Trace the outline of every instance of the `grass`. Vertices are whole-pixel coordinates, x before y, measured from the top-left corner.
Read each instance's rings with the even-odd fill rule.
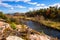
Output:
[[[38,21],[45,25],[51,27],[55,28],[59,30],[60,30],[60,22],[56,22],[49,20],[42,20]]]

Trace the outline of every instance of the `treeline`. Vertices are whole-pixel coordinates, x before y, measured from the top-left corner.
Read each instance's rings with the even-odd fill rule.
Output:
[[[2,12],[0,12],[0,20],[3,19],[2,21],[6,22],[12,24],[10,23],[21,24],[21,22],[19,18],[13,18],[15,17],[11,14],[6,14]]]
[[[30,11],[25,14],[29,17],[36,17],[37,15],[40,16],[44,16],[46,20],[47,19],[51,19],[56,21],[60,21],[60,6],[59,9],[56,5],[56,7],[50,7],[46,9],[42,9],[38,10],[34,11],[36,10],[32,11]]]

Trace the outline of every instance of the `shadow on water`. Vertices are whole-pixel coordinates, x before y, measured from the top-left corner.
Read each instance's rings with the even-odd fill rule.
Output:
[[[43,32],[42,31],[46,34],[50,36],[56,37],[60,39],[60,31],[57,30],[52,28],[47,27],[37,22],[29,21],[25,21],[24,24],[25,24],[29,27],[39,32]]]

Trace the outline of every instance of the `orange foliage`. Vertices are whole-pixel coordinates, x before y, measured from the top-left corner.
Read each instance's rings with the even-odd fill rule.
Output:
[[[47,9],[46,15],[48,15],[50,13],[50,9]]]

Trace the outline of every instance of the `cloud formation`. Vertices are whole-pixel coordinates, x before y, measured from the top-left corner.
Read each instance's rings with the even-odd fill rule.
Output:
[[[17,5],[13,7],[20,8],[27,8],[25,7],[20,5]]]
[[[0,6],[6,7],[8,9],[9,7],[10,11],[16,11],[15,8],[22,9],[26,9],[31,11],[36,10],[47,8],[49,8],[50,6],[54,7],[52,6],[56,6],[60,7],[60,3],[56,3],[51,5],[49,4],[47,7],[46,4],[41,4],[37,2],[33,2],[30,0],[0,0]],[[27,4],[30,4],[27,6],[29,7],[23,5],[23,6],[18,4],[16,5],[12,5],[8,3],[3,3],[3,1],[15,2],[16,3],[21,2],[21,1]],[[29,6],[29,5],[31,5],[33,6]]]
[[[60,7],[60,3],[56,3],[51,5],[46,6],[45,4],[36,4],[36,7],[32,8],[29,8],[29,11],[37,10],[47,8],[51,7],[49,6],[53,7],[57,6],[59,8]]]
[[[10,8],[12,10],[15,8],[26,8],[26,7],[19,5],[14,6],[12,5],[7,4],[9,3],[4,3],[0,2],[0,6],[7,7],[5,8]]]
[[[1,0],[4,1],[9,1],[13,2],[11,1],[17,2],[21,1],[25,2],[32,1],[30,0]]]
[[[14,2],[12,1],[17,2],[22,1],[23,2],[34,5],[38,3],[36,2],[31,2],[31,0],[1,0],[3,1],[7,1]]]
[[[60,7],[60,3],[56,3],[52,5],[48,5],[54,7],[55,6]]]
[[[27,2],[28,4],[35,5],[38,3],[36,2]]]
[[[45,6],[45,4],[36,4],[36,6]]]

